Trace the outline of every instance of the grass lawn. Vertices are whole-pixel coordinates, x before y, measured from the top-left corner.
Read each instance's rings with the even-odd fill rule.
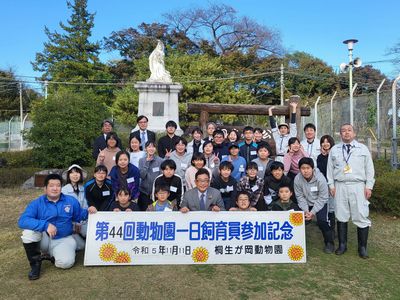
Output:
[[[354,225],[349,225],[349,240],[348,251],[344,256],[328,255],[322,252],[323,245],[322,236],[315,224],[307,225],[307,264],[215,265],[189,266],[130,266],[108,267],[83,267],[83,253],[78,253],[76,265],[70,270],[58,270],[47,261],[43,263],[41,279],[30,282],[27,277],[29,266],[20,238],[20,231],[17,227],[17,219],[29,201],[41,194],[40,190],[0,189],[0,225],[2,229],[0,236],[0,299],[152,299],[301,299],[305,297],[312,299],[400,299],[400,221],[389,216],[372,213],[373,228],[371,228],[368,248],[370,259],[366,260],[360,259],[357,254],[356,229]]]

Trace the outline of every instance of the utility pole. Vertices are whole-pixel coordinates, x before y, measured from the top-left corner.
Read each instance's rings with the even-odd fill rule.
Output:
[[[23,150],[23,129],[24,131],[23,124],[23,110],[22,93],[22,84],[20,81],[19,85],[20,103],[20,150]]]
[[[282,63],[280,68],[281,72],[280,82],[281,92],[281,101],[280,105],[283,106],[284,104],[284,67]]]

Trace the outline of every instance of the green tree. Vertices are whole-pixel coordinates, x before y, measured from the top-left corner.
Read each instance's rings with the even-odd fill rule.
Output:
[[[333,94],[338,87],[338,79],[332,68],[320,59],[304,52],[294,52],[294,53],[286,55],[284,59],[284,64],[286,68],[285,73],[285,88],[293,94],[298,94],[303,99],[307,101],[311,104],[315,102],[317,96],[328,95]]]
[[[387,77],[378,70],[371,65],[365,65],[367,66],[362,66],[358,68],[353,68],[353,85],[357,82],[357,89],[355,92],[355,94],[375,93],[383,79],[387,79]],[[348,90],[348,73],[341,73],[340,75],[342,86],[342,88]]]
[[[99,134],[99,128],[102,120],[108,117],[107,108],[96,100],[96,95],[90,91],[78,93],[65,90],[52,95],[47,99],[34,102],[31,115],[34,124],[27,136],[28,140],[32,143],[34,156],[42,167],[65,167],[73,163],[78,163],[82,165],[90,165],[93,160],[91,156],[91,146],[93,141]]]
[[[70,19],[67,20],[68,25],[60,21],[61,32],[51,32],[49,28],[45,27],[45,33],[48,37],[48,41],[44,43],[44,48],[43,52],[37,53],[35,60],[32,64],[34,70],[43,72],[42,78],[57,82],[58,81],[78,82],[95,80],[97,81],[113,79],[105,64],[101,63],[99,56],[101,47],[99,42],[91,42],[90,39],[94,25],[94,18],[95,14],[89,13],[87,9],[87,0],[75,0],[74,3],[67,1],[68,9],[72,10]],[[104,86],[91,87],[99,95],[103,95],[106,102],[112,95],[112,89]],[[88,86],[70,85],[67,87],[79,92],[90,87]],[[51,83],[49,89],[50,94],[53,87],[59,87]]]
[[[8,119],[13,116],[19,115],[20,111],[20,103],[19,82],[16,78],[14,72],[11,70],[0,70],[0,118],[4,119]],[[34,100],[39,98],[40,96],[37,92],[31,89],[24,84],[22,84],[22,89],[23,109],[25,114],[30,108],[30,103]]]
[[[138,93],[133,86],[133,84],[129,84],[122,89],[115,91],[115,99],[112,105],[111,110],[117,121],[122,124],[131,126],[135,124],[138,110]]]

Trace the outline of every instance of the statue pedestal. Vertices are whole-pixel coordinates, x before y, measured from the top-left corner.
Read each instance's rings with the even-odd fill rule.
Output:
[[[139,91],[138,115],[145,115],[149,120],[148,129],[157,132],[166,132],[165,124],[170,120],[174,121],[178,124],[176,134],[180,136],[183,132],[179,125],[179,120],[178,97],[183,87],[178,83],[137,82],[134,86]],[[133,130],[139,130],[138,126]]]

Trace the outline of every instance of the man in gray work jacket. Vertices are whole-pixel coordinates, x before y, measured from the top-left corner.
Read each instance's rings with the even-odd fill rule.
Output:
[[[323,175],[318,169],[314,169],[314,163],[313,158],[305,157],[299,160],[299,168],[300,172],[296,176],[294,180],[294,189],[298,205],[305,213],[305,221],[311,221],[315,215],[316,217],[318,226],[323,234],[325,246],[324,252],[330,254],[334,252],[334,245],[333,230],[329,221],[328,212],[328,204],[329,195],[328,188],[325,177]]]
[[[375,181],[374,176],[374,168],[371,155],[367,147],[355,140],[355,134],[353,126],[349,124],[342,124],[340,131],[342,142],[337,145],[333,146],[329,154],[327,169],[327,178],[329,187],[331,194],[335,199],[336,204],[335,211],[338,227],[339,246],[335,252],[338,256],[347,251],[347,224],[351,216],[353,223],[357,226],[358,242],[358,253],[361,258],[368,258],[367,247],[368,234],[371,223],[369,217],[369,201]]]

